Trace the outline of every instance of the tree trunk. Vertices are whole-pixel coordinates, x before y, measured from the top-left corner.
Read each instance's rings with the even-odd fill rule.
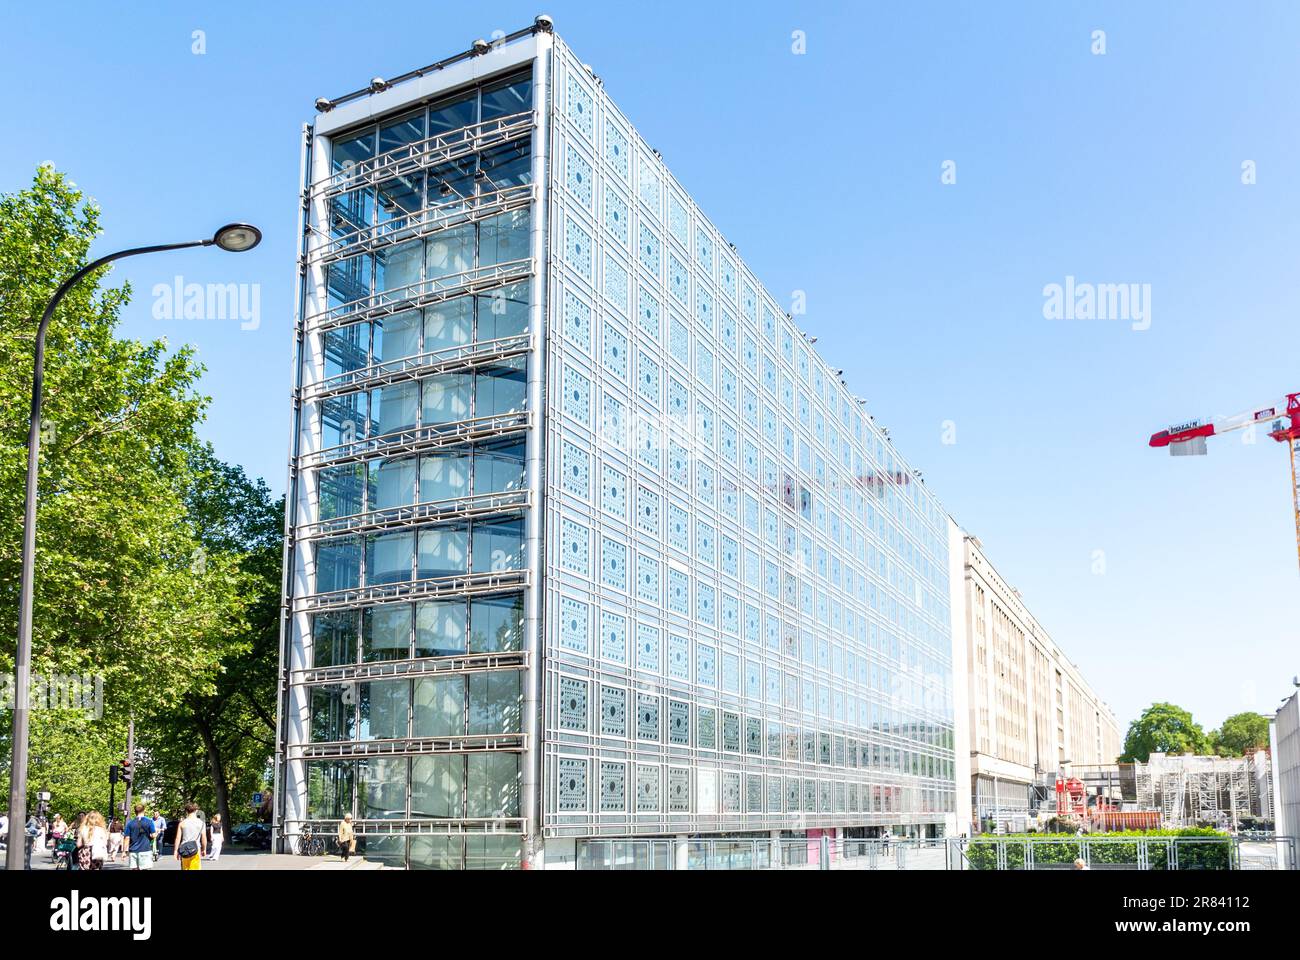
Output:
[[[196,714],[196,722],[206,748],[217,804],[217,812],[221,818],[223,840],[229,838],[231,829],[228,788],[219,749],[206,718]]]

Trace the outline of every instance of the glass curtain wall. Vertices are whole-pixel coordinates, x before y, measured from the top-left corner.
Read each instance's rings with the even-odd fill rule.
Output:
[[[461,92],[331,141],[333,170],[366,170],[355,186],[330,198],[328,228],[337,257],[325,267],[325,294],[331,309],[387,293],[386,302],[435,291],[453,294],[462,274],[507,264],[509,283],[392,313],[331,328],[320,335],[326,381],[360,386],[314,401],[322,448],[403,435],[424,428],[522,412],[526,404],[527,363],[523,357],[504,359],[394,383],[363,383],[390,370],[404,371],[497,349],[493,342],[528,336],[532,281],[522,278],[530,254],[532,210],[527,206],[493,212],[487,208],[532,183],[532,141],[528,134],[446,162],[420,164],[432,138],[460,143],[466,127],[479,124],[486,134],[532,110],[532,74],[524,72]],[[310,689],[310,743],[317,745],[381,745],[385,755],[308,761],[308,816],[332,820],[349,811],[360,821],[488,820],[519,817],[519,754],[513,748],[403,756],[404,741],[431,738],[499,737],[516,744],[522,731],[523,673],[506,669],[314,684]],[[523,593],[393,603],[315,614],[309,631],[316,668],[520,652],[524,645]],[[316,469],[318,520],[360,524],[381,512],[461,500],[525,490],[525,441],[513,437]],[[313,541],[317,593],[447,576],[519,570],[525,563],[521,518],[414,522],[408,527],[330,536]],[[359,851],[371,860],[426,869],[518,867],[519,835],[429,836],[400,826],[393,835],[360,833]],[[370,175],[375,158],[386,155],[383,180]]]

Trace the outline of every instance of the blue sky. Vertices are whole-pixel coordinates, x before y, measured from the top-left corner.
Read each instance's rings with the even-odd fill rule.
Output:
[[[214,402],[204,432],[220,453],[282,490],[287,452],[299,132],[314,103],[465,49],[473,38],[516,29],[544,11],[778,300],[806,290],[808,311],[801,321],[957,519],[982,540],[993,562],[1126,724],[1149,701],[1172,700],[1190,708],[1207,729],[1239,709],[1272,710],[1300,668],[1297,562],[1284,448],[1268,440],[1212,439],[1208,458],[1174,458],[1146,447],[1147,435],[1177,419],[1239,412],[1299,388],[1296,262],[1300,244],[1300,57],[1300,6],[1288,3],[690,4],[531,3],[329,5],[230,2],[185,10],[169,4],[7,6],[0,19],[7,49],[0,72],[8,97],[0,191],[21,190],[40,161],[54,161],[105,209],[102,249],[203,236],[228,219],[252,220],[267,234],[260,249],[240,257],[209,250],[139,259],[117,268],[136,288],[122,332],[197,345]],[[262,322],[154,320],[151,289],[179,274],[188,282],[260,283]],[[1150,329],[1119,320],[1045,320],[1043,288],[1072,276],[1079,282],[1150,284]],[[805,31],[806,53],[792,53],[793,31]],[[1105,31],[1105,55],[1092,53],[1094,30]],[[956,183],[941,183],[944,161],[955,163]],[[1256,183],[1242,184],[1243,162],[1255,164]],[[202,30],[207,52],[192,53],[194,31]],[[944,421],[954,424],[956,443],[944,444]]]

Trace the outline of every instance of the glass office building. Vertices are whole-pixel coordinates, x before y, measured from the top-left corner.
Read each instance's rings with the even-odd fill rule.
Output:
[[[305,829],[328,834],[351,812],[365,857],[414,868],[603,866],[622,841],[655,837],[658,851],[697,839],[931,834],[952,828],[954,804],[947,516],[874,421],[605,94],[601,83],[540,20],[533,27],[319,107],[303,138],[303,221],[275,821],[287,851]]]

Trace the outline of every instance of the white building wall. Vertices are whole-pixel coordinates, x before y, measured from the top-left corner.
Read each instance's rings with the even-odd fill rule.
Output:
[[[973,829],[973,811],[971,781],[972,730],[969,680],[970,634],[970,606],[966,601],[968,590],[965,573],[964,531],[950,518],[948,523],[949,545],[948,551],[950,600],[952,619],[953,706],[955,719],[955,780],[957,785],[955,819],[957,834],[968,835]]]
[[[976,540],[950,520],[950,576],[952,596],[954,687],[968,702],[957,710],[959,754],[964,748],[973,795],[972,814],[979,816],[979,792],[989,807],[992,795],[1024,797],[1024,786],[1061,769],[1115,762],[1121,737],[1118,720],[1026,606],[1018,592],[999,575]],[[1024,800],[995,801],[1000,813],[1008,807],[1023,807]]]
[[[1291,696],[1277,712],[1270,724],[1270,741],[1273,770],[1273,805],[1275,816],[1275,830],[1281,836],[1300,837],[1300,692]]]

